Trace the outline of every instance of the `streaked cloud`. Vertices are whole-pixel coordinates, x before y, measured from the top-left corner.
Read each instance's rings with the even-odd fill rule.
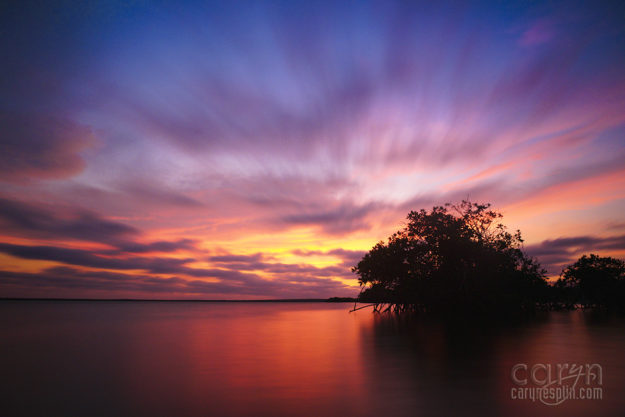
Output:
[[[60,179],[74,176],[80,173],[85,167],[85,163],[80,154],[86,148],[95,144],[95,137],[91,129],[65,118],[28,114],[14,114],[0,111],[0,129],[3,138],[0,144],[0,181],[23,182],[39,179]]]
[[[372,245],[400,228],[408,211],[466,199],[493,202],[513,227],[522,229],[529,250],[553,272],[582,251],[601,250],[608,254],[622,253],[618,241],[609,243],[625,213],[624,175],[625,97],[622,8],[608,2],[557,2],[546,4],[470,2],[463,5],[442,3],[368,2],[357,5],[297,1],[248,5],[189,1],[72,6],[27,8],[10,5],[0,17],[5,41],[0,47],[6,59],[0,69],[0,249],[16,270],[5,269],[0,291],[43,296],[112,296],[117,292],[138,297],[270,297],[355,295],[355,279],[349,270]]]
[[[136,235],[140,232],[134,227],[118,222],[107,220],[93,212],[75,207],[57,206],[56,210],[51,207],[45,207],[45,203],[40,205],[11,199],[0,198],[0,223],[3,227],[3,232],[14,236],[56,239],[74,239],[108,243],[122,240],[130,236]]]
[[[537,244],[529,245],[526,249],[529,254],[536,257],[541,260],[544,266],[550,274],[556,275],[560,273],[564,267],[574,263],[582,254],[596,253],[605,255],[616,253],[622,256],[625,254],[625,235],[608,236],[604,237],[594,236],[583,236],[563,237],[551,240],[547,240]]]

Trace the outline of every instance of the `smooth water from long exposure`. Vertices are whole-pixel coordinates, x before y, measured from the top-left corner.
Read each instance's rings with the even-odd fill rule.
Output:
[[[622,415],[625,411],[625,319],[578,312],[553,312],[521,324],[492,324],[478,322],[450,325],[422,318],[406,320],[372,314],[369,309],[348,313],[351,305],[339,303],[271,303],[27,301],[0,301],[0,416],[426,416],[437,415],[582,415],[605,416]],[[602,371],[602,399],[571,399],[551,407],[538,401],[511,399],[511,368],[516,364],[600,364]]]

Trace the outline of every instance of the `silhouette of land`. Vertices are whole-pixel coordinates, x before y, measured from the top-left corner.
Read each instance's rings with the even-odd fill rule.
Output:
[[[373,247],[352,270],[358,275],[361,288],[358,301],[372,305],[375,312],[425,312],[451,316],[458,316],[472,313],[508,315],[534,312],[539,309],[601,308],[611,310],[625,310],[625,263],[617,259],[600,257],[596,255],[584,256],[575,264],[565,269],[555,285],[547,282],[546,273],[538,261],[524,253],[521,232],[510,233],[500,220],[503,216],[490,208],[491,204],[481,204],[463,201],[459,204],[448,204],[433,207],[431,211],[411,211],[407,217],[408,222],[404,228]]]

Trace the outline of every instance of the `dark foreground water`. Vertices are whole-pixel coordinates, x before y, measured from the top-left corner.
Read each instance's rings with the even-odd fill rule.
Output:
[[[309,303],[80,302],[0,301],[0,416],[431,416],[435,415],[570,416],[625,416],[625,320],[579,312],[552,312],[529,322],[512,324],[473,322],[446,324],[425,319],[401,320],[373,315],[369,309],[348,314],[349,304]],[[601,389],[601,399],[569,399],[558,405],[544,405],[539,401],[512,399],[511,389],[536,386],[528,374],[538,363],[537,380],[545,380],[547,365],[568,364],[600,364],[603,380],[593,379],[589,386]],[[517,370],[517,380],[527,379],[527,386],[513,384],[511,373],[514,364],[527,364]],[[582,375],[576,388],[587,387]]]

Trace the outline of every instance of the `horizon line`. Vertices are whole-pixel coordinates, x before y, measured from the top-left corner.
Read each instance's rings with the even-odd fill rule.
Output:
[[[271,299],[165,299],[123,298],[59,298],[55,297],[49,298],[33,297],[35,298],[25,297],[0,297],[0,301],[124,301],[133,302],[137,301],[144,302],[352,302],[357,300],[351,297],[308,298]]]

